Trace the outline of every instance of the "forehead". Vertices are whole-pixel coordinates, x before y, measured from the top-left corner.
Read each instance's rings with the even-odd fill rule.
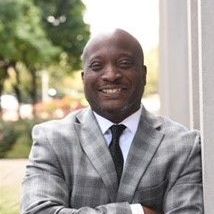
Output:
[[[88,45],[86,48],[85,53],[85,57],[86,59],[95,57],[101,55],[112,55],[112,58],[116,53],[116,55],[120,55],[135,56],[139,51],[139,45],[132,37],[125,35],[115,34],[117,35],[113,35],[101,36],[92,40]]]

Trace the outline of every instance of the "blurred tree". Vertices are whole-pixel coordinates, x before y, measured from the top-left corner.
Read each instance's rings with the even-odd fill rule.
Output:
[[[3,1],[0,1],[0,73],[0,97],[3,89],[5,79],[9,77],[7,69],[12,68],[15,73],[16,81],[11,82],[13,89],[20,103],[23,100],[20,92],[22,80],[19,63],[23,64],[31,77],[30,87],[23,87],[27,88],[32,100],[33,105],[36,101],[37,93],[37,83],[38,71],[46,68],[55,68],[55,73],[59,70],[65,70],[70,72],[80,68],[80,57],[82,49],[89,37],[89,26],[83,22],[83,18],[84,4],[79,0],[55,0],[51,1],[41,0],[7,0]]]
[[[41,22],[41,17],[40,10],[34,5],[32,0],[8,0],[4,1],[0,1],[0,68],[1,72],[0,79],[0,96],[3,89],[4,80],[8,77],[8,69],[12,67],[15,72],[16,76],[16,81],[13,85],[13,88],[19,102],[22,101],[20,89],[20,75],[19,71],[16,66],[18,62],[23,62],[26,66],[31,76],[32,83],[31,84],[31,92],[32,102],[35,103],[36,99],[36,72],[38,68],[43,66],[48,63],[51,63],[51,61],[60,51],[60,49],[53,46],[52,42],[48,40],[45,32],[42,27]]]
[[[42,26],[42,18],[40,9],[34,5],[32,0],[29,1],[23,0],[25,6],[23,15],[21,20],[24,26],[25,27],[20,27],[18,32],[22,42],[22,46],[19,47],[22,53],[20,61],[24,63],[28,70],[31,76],[31,86],[29,90],[33,105],[37,102],[37,89],[38,83],[37,85],[38,72],[45,67],[53,63],[57,59],[60,54],[62,50],[54,45],[53,44],[48,37]]]
[[[2,95],[4,83],[5,79],[8,77],[8,73],[7,71],[9,67],[13,64],[13,62],[12,58],[14,58],[13,52],[14,42],[14,37],[13,32],[11,32],[14,27],[14,23],[11,22],[11,19],[13,19],[15,15],[12,13],[16,13],[15,12],[12,7],[11,10],[7,10],[10,8],[8,8],[5,10],[2,9],[5,7],[2,7],[4,2],[0,2],[0,96]],[[9,23],[7,22],[7,18],[5,17],[8,17]],[[8,25],[4,24],[7,23]],[[17,9],[17,7],[14,8]],[[9,40],[8,38],[9,36]]]
[[[89,25],[85,24],[83,20],[83,14],[85,7],[81,0],[54,0],[50,1],[44,0],[34,0],[35,4],[39,6],[42,10],[43,24],[49,38],[50,38],[54,45],[58,46],[63,49],[63,50],[67,56],[69,67],[68,71],[70,72],[80,69],[81,65],[80,55],[85,44],[89,38],[90,34],[89,29]]]

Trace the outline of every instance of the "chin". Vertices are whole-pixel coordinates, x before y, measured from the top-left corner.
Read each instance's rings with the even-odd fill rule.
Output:
[[[100,106],[99,110],[101,113],[105,113],[109,115],[111,114],[114,115],[126,115],[130,112],[129,107],[128,109],[126,105],[123,105],[117,106],[111,105],[107,106]]]
[[[111,102],[113,103],[106,103],[104,106],[104,102],[102,106],[101,104],[101,108],[104,109],[108,110],[109,111],[114,111],[112,112],[117,111],[121,111],[126,105],[127,107],[127,104],[121,103],[117,103]]]

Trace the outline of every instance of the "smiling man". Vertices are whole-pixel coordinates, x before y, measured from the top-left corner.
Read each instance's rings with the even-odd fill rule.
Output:
[[[169,119],[154,116],[145,109],[141,101],[146,83],[146,67],[144,63],[143,51],[138,41],[125,30],[117,29],[111,32],[97,36],[88,42],[83,52],[83,69],[82,76],[84,87],[85,95],[91,107],[71,113],[63,119],[48,122],[35,126],[33,130],[34,143],[30,155],[23,187],[22,213],[44,214],[49,213],[67,214],[71,213],[94,214],[154,214],[158,213],[175,214],[203,214],[203,208],[201,174],[200,138],[198,131],[190,130]]]
[[[123,31],[117,29],[117,31],[109,34],[96,37],[89,42],[85,48],[83,54],[84,72],[82,73],[85,89],[85,95],[92,109],[97,113],[115,123],[118,123],[135,112],[140,108],[142,96],[146,82],[146,68],[143,61],[144,58],[142,49],[138,41],[130,35]]]

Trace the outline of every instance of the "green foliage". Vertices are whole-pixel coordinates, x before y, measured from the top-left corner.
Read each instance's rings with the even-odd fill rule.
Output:
[[[13,129],[13,127],[12,123],[6,123],[2,121],[0,125],[0,158],[3,158],[5,154],[12,146],[16,140],[17,138],[17,131],[16,133]]]
[[[40,9],[35,6],[32,0],[8,0],[4,1],[0,1],[0,55],[1,73],[7,74],[9,67],[14,69],[16,76],[16,80],[12,87],[20,103],[21,99],[22,100],[20,88],[21,83],[20,80],[20,72],[16,66],[19,61],[25,64],[29,72],[32,77],[31,91],[35,92],[36,90],[36,81],[36,69],[40,68],[47,65],[51,63],[54,59],[60,52],[60,48],[54,46],[47,36],[41,25],[41,16]],[[9,75],[0,76],[0,95],[1,95],[3,88],[5,80]],[[35,97],[35,93],[31,93],[33,101]]]
[[[35,122],[30,120],[22,120],[15,122],[11,122],[1,121],[0,126],[0,158],[27,158],[31,147],[31,141],[32,143],[31,136],[31,130]]]
[[[9,0],[5,1],[1,1],[0,4],[0,56],[6,60],[15,62],[22,61],[28,64],[47,62],[52,57],[57,53],[58,49],[51,44],[46,35],[45,32],[41,26],[41,17],[40,10],[35,6],[31,0]]]
[[[48,36],[53,43],[55,45],[63,49],[63,50],[68,56],[68,62],[71,67],[70,71],[79,69],[81,64],[80,57],[83,48],[89,38],[89,26],[83,22],[83,13],[85,8],[83,3],[79,0],[56,0],[52,1],[40,0],[35,0],[35,4],[36,4],[40,7],[42,11],[43,23],[44,28]]]
[[[83,16],[84,6],[80,0],[56,0],[52,1],[40,0],[6,0],[4,1],[0,1],[0,96],[1,96],[6,78],[11,78],[8,74],[8,67],[13,68],[16,74],[16,81],[13,82],[12,89],[16,94],[19,101],[22,101],[22,94],[30,96],[33,104],[37,101],[38,76],[38,71],[44,70],[48,71],[51,70],[52,74],[59,71],[70,72],[81,66],[80,57],[82,49],[89,37],[89,26],[83,22]],[[20,66],[16,65],[22,63],[24,66],[31,77],[27,87],[22,87],[22,82]],[[51,22],[50,17],[56,17],[56,20],[61,20],[60,24],[56,24],[56,22]]]

